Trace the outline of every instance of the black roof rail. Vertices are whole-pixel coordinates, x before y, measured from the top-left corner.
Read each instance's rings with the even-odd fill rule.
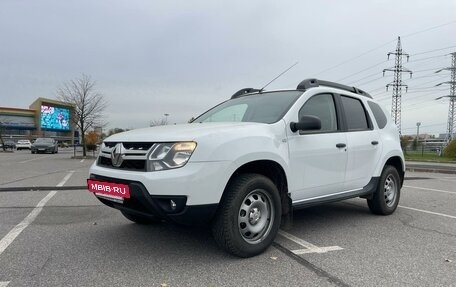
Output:
[[[230,99],[234,99],[245,95],[251,93],[258,92],[262,91],[260,89],[250,88],[245,88],[238,91],[230,97],[232,98]]]
[[[348,86],[341,84],[333,82],[315,79],[305,79],[297,86],[297,90],[308,90],[306,89],[322,86],[330,87],[340,89],[354,93],[371,98],[372,98],[372,96],[366,92],[362,90],[352,86]]]

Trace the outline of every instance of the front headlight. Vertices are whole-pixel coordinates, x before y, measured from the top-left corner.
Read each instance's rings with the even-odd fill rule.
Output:
[[[187,163],[196,147],[196,142],[178,142],[176,143],[157,143],[154,147],[151,152],[148,156],[148,171],[155,171],[178,168],[183,166]]]

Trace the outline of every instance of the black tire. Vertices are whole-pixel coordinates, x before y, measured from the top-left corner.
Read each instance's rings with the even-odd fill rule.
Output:
[[[400,197],[401,182],[399,174],[397,170],[394,166],[387,165],[384,168],[380,177],[378,185],[376,190],[373,195],[372,199],[368,199],[367,201],[370,211],[375,214],[382,215],[389,215],[393,213],[396,209],[398,205]]]
[[[134,222],[138,224],[145,225],[156,223],[160,221],[160,220],[157,219],[152,217],[140,216],[142,215],[133,214],[123,211],[120,212],[125,216],[123,217],[125,217],[131,221]]]
[[[279,192],[273,182],[268,178],[262,175],[256,174],[241,174],[229,183],[225,191],[213,222],[212,227],[213,236],[218,245],[229,253],[241,257],[251,257],[260,254],[270,246],[275,238],[280,227],[281,213],[281,204]]]
[[[35,154],[35,152],[33,151],[31,151],[31,154]]]

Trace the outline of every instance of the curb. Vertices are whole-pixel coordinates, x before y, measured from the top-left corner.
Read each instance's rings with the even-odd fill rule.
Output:
[[[406,167],[406,171],[417,172],[422,172],[437,173],[452,174],[456,174],[456,170],[446,169],[433,168],[415,167]]]

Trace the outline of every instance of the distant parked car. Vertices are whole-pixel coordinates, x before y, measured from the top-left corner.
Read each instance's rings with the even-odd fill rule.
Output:
[[[12,150],[16,148],[16,145],[14,141],[12,140],[8,140],[4,141],[3,145],[5,149],[10,149]]]
[[[55,154],[53,153],[58,153],[58,142],[51,138],[37,138],[33,144],[31,146],[31,152],[32,154],[41,152],[44,153],[50,153]]]
[[[31,145],[32,145],[30,141],[31,140],[19,140],[16,145],[16,149],[18,150],[27,149],[31,150]]]

